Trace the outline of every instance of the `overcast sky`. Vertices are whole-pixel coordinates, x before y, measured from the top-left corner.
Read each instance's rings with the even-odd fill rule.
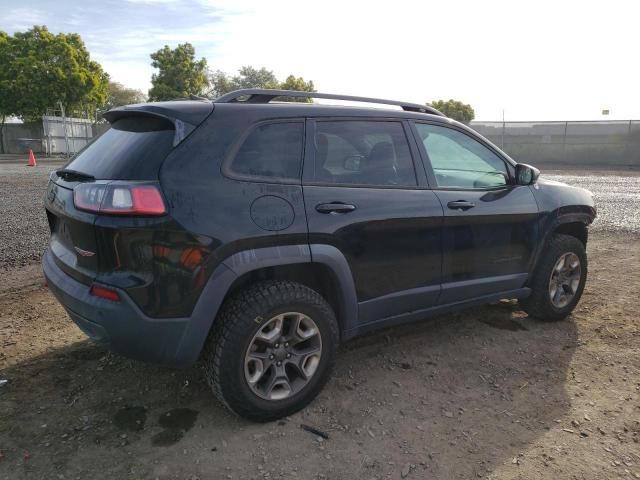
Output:
[[[390,98],[421,103],[435,99],[455,98],[473,105],[478,120],[500,120],[504,108],[506,120],[640,119],[640,1],[498,0],[383,1],[322,1],[234,0],[0,0],[0,29],[12,33],[42,23],[54,32],[78,32],[93,56],[118,83],[148,91],[152,70],[149,55],[166,44],[172,46],[189,41],[195,46],[197,55],[206,57],[211,68],[233,73],[243,64],[272,69],[280,79],[291,73],[313,80],[318,91]],[[610,117],[600,115],[603,108],[611,109]]]

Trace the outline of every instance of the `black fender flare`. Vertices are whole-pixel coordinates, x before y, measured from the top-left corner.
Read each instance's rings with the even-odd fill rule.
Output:
[[[176,363],[181,366],[189,365],[195,362],[199,356],[215,318],[229,290],[236,279],[249,272],[268,267],[305,263],[320,263],[329,268],[338,284],[340,295],[340,308],[336,313],[342,321],[342,332],[353,331],[357,323],[357,298],[352,274],[345,257],[336,247],[320,244],[296,245],[279,246],[251,249],[238,252],[225,259],[212,273],[197,302],[180,341],[176,355]]]
[[[551,220],[544,226],[544,230],[531,258],[531,261],[529,267],[529,278],[531,279],[539,262],[541,256],[548,243],[549,239],[559,226],[571,223],[581,223],[585,225],[585,227],[591,224],[595,216],[582,212],[572,212],[562,213],[560,208],[552,213]]]

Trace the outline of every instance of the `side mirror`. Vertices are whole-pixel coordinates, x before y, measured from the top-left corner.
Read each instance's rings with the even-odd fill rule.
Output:
[[[516,184],[521,185],[529,185],[534,184],[538,180],[540,173],[538,169],[530,165],[524,164],[517,164],[515,168]]]

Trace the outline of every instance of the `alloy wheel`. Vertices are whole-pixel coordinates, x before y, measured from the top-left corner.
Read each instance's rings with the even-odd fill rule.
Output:
[[[570,303],[577,293],[581,278],[581,265],[579,257],[575,253],[569,252],[562,255],[557,261],[552,271],[549,282],[549,294],[552,304],[557,308],[564,308]]]
[[[320,332],[315,322],[307,315],[297,312],[289,312],[276,315],[263,324],[253,337],[247,350],[244,363],[245,380],[253,392],[261,398],[268,400],[282,400],[295,394],[306,386],[317,370],[322,352],[322,341]]]

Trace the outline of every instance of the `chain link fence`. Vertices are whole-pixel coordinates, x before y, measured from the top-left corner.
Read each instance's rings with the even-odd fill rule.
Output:
[[[583,166],[640,167],[640,120],[632,121],[584,121],[562,122],[473,122],[469,126],[502,148],[517,161],[536,165]]]

